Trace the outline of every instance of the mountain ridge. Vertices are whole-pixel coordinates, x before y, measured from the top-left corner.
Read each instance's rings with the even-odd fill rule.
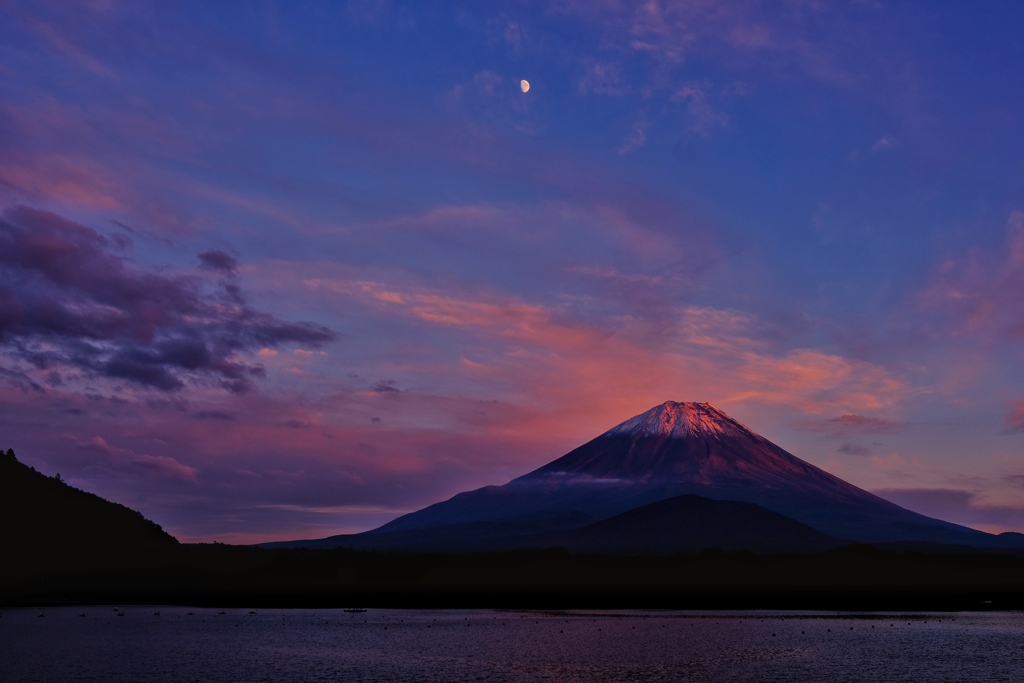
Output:
[[[1006,543],[987,533],[918,514],[857,487],[793,455],[707,403],[666,401],[617,425],[561,457],[501,486],[489,486],[466,492],[401,517],[378,528],[348,538],[358,538],[358,545],[368,547],[401,533],[415,537],[417,546],[428,545],[431,532],[469,524],[479,531],[489,523],[508,547],[520,547],[527,526],[539,535],[568,532],[659,501],[685,495],[754,504],[805,525],[827,536],[865,543],[916,542],[971,546],[991,546]],[[500,537],[487,539],[489,546],[502,545]]]
[[[56,476],[50,477],[19,461],[12,450],[0,451],[0,518],[6,522],[0,526],[0,549],[10,554],[62,552],[93,553],[131,553],[141,549],[176,547],[179,541],[135,510],[71,486]]]

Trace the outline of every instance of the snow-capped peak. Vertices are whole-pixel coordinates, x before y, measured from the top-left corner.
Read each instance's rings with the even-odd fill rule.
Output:
[[[690,435],[718,436],[741,426],[709,403],[681,402],[667,401],[618,425],[605,433],[605,436],[615,436],[685,438]]]

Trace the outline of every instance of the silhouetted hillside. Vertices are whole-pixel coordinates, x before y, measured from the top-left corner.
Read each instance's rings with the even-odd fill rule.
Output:
[[[697,552],[711,548],[729,551],[744,550],[765,554],[818,552],[850,543],[822,533],[804,524],[758,505],[737,501],[719,501],[695,495],[684,495],[638,507],[607,519],[593,522],[584,515],[537,515],[536,523],[528,517],[496,522],[483,521],[434,527],[427,533],[422,530],[401,530],[388,533],[357,534],[317,540],[267,543],[266,548],[321,548],[344,547],[359,550],[403,552],[491,552],[535,548],[564,548],[574,553],[652,556]],[[551,531],[554,522],[573,529]]]
[[[178,542],[158,525],[142,516],[139,512],[68,485],[57,477],[49,477],[18,461],[13,450],[0,453],[0,552],[8,556],[62,553],[103,553],[125,555],[176,546]]]
[[[9,451],[0,453],[0,604],[95,603],[415,607],[616,607],[870,609],[1024,609],[1024,558],[1001,551],[943,547],[918,542],[913,548],[853,546],[806,554],[782,555],[712,550],[664,555],[665,547],[694,548],[708,544],[750,543],[760,534],[770,550],[792,543],[802,547],[835,542],[798,523],[754,505],[687,496],[655,503],[583,528],[583,540],[591,540],[603,551],[596,555],[586,549],[540,548],[501,552],[380,552],[344,549],[275,549],[217,544],[180,544],[137,512],[76,489],[23,465]],[[609,545],[622,548],[623,554],[608,554]]]
[[[768,554],[817,552],[849,543],[822,533],[806,525],[757,505],[738,501],[718,501],[694,495],[683,495],[637,508],[579,529],[552,537],[552,544],[576,551],[582,551],[640,555],[658,555],[700,551],[711,547],[726,550],[746,550]]]

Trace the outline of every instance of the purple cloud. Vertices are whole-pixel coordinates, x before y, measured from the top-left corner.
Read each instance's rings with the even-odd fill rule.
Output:
[[[121,379],[163,391],[179,390],[188,382],[212,381],[233,392],[250,389],[252,379],[264,376],[263,366],[239,359],[237,354],[292,343],[318,347],[336,338],[331,329],[310,323],[291,323],[245,306],[237,285],[224,285],[223,291],[207,293],[199,280],[138,269],[116,251],[124,247],[93,230],[54,214],[21,206],[8,210],[0,221],[0,348],[39,369],[71,368],[93,376]],[[222,252],[210,251],[200,255],[200,259],[223,271],[237,266],[233,258]]]
[[[942,335],[965,336],[977,340],[1017,340],[1024,336],[1024,308],[1020,294],[1024,284],[1024,212],[1014,210],[1007,221],[1006,236],[1002,246],[996,249],[972,249],[966,254],[949,258],[938,267],[934,283],[918,295],[918,302],[925,310],[933,312],[941,323],[939,330]]]
[[[199,473],[198,469],[184,464],[172,457],[137,453],[130,449],[113,447],[101,437],[97,436],[87,441],[72,439],[80,448],[102,455],[109,464],[137,467],[154,473],[162,477],[171,477],[190,481],[194,481]]]
[[[845,414],[831,419],[827,421],[832,424],[853,430],[870,433],[886,433],[898,430],[904,425],[904,423],[876,417],[871,417],[854,414]]]
[[[226,252],[219,250],[209,250],[199,254],[200,268],[217,271],[222,271],[228,273],[232,273],[238,268],[238,261]]]
[[[1006,418],[1006,428],[1000,433],[1005,434],[1014,434],[1024,432],[1024,400],[1019,400],[1011,402],[1010,411]]]
[[[955,489],[904,489],[890,488],[874,490],[873,493],[904,507],[926,515],[969,526],[994,531],[1024,529],[1024,506],[1017,505],[991,504],[979,499],[979,494],[974,491]]]
[[[236,420],[237,416],[231,412],[218,410],[201,410],[191,413],[191,416],[196,419],[203,420],[214,420],[231,421]]]
[[[841,453],[848,454],[846,455],[863,456],[870,455],[871,453],[869,448],[860,444],[854,443],[845,443],[836,450]]]
[[[799,427],[807,431],[825,432],[839,435],[851,432],[867,434],[893,433],[902,429],[907,423],[877,417],[867,416],[859,414],[844,414],[824,420],[805,421]]]

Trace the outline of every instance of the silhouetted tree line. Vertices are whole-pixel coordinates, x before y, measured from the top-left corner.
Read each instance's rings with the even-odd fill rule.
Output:
[[[177,541],[158,525],[132,509],[71,486],[58,475],[49,477],[18,461],[13,449],[8,448],[0,459],[0,510],[4,521],[0,527],[0,547],[6,553],[50,553],[59,548],[75,552],[109,552],[122,555],[142,550],[152,546],[177,545]]]
[[[328,549],[271,549],[220,544],[181,544],[138,512],[77,489],[21,463],[10,448],[0,455],[0,603],[45,601],[336,606],[611,607],[719,608],[740,607],[841,609],[1024,609],[1024,557],[938,548],[927,551],[856,545],[814,554],[761,556],[747,551],[727,552],[717,549],[659,557],[585,555],[560,548],[479,553],[397,553]]]

